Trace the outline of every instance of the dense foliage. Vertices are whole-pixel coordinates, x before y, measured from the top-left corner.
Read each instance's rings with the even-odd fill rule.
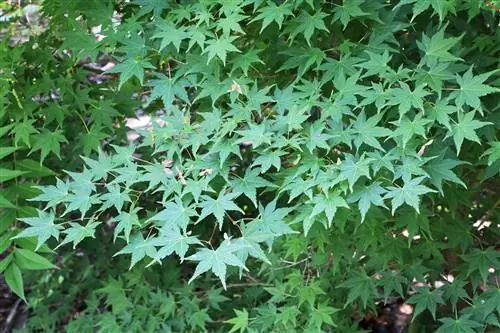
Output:
[[[481,332],[500,327],[499,251],[500,161],[500,17],[497,3],[474,0],[354,0],[334,1],[312,0],[265,1],[261,0],[189,1],[146,0],[126,1],[78,1],[44,0],[40,11],[22,17],[20,24],[4,19],[0,55],[0,269],[10,289],[29,304],[30,315],[24,331],[105,332],[362,332],[356,323],[381,302],[400,297],[414,306],[413,332]],[[133,133],[126,127],[128,119],[140,116],[151,122]]]

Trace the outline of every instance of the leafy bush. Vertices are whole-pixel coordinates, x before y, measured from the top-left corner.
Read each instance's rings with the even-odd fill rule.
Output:
[[[42,34],[12,48],[5,39],[0,54],[0,136],[2,141],[0,247],[7,254],[0,263],[7,284],[24,300],[23,278],[31,279],[29,299],[33,313],[26,330],[81,332],[163,331],[258,332],[355,332],[359,317],[376,310],[376,302],[401,297],[414,306],[414,316],[427,325],[422,330],[444,332],[481,332],[499,326],[500,294],[497,277],[500,256],[497,250],[500,155],[498,104],[500,44],[498,7],[481,1],[251,0],[219,1],[44,1],[42,9],[50,24]],[[143,115],[151,118],[150,125],[136,130],[137,140],[126,131],[126,118]],[[50,249],[55,246],[57,269],[31,274],[30,270],[52,268]],[[94,69],[106,71],[91,78]]]

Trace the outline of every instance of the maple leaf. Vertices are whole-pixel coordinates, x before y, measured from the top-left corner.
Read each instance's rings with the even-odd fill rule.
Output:
[[[328,226],[331,227],[332,222],[338,208],[342,207],[349,208],[349,206],[343,197],[342,197],[337,193],[331,193],[327,195],[318,195],[313,198],[312,202],[314,206],[311,216],[312,217],[324,212],[327,218],[328,222]]]
[[[450,318],[440,318],[439,320],[442,324],[435,333],[473,333],[478,332],[474,329],[483,327],[482,323],[469,319],[471,315],[464,315],[459,318],[454,319]]]
[[[460,108],[465,104],[481,111],[481,103],[479,98],[486,95],[496,92],[500,92],[500,89],[492,86],[486,85],[484,83],[490,76],[499,71],[497,70],[474,76],[473,77],[472,68],[471,66],[468,71],[462,76],[457,75],[456,78],[458,84],[461,88],[454,91],[450,94],[450,99],[455,99],[455,103],[458,108]]]
[[[281,30],[283,22],[286,16],[293,16],[293,13],[291,9],[291,5],[285,2],[277,6],[274,2],[270,1],[267,4],[267,5],[258,10],[258,15],[250,21],[250,23],[255,21],[262,20],[262,26],[261,24],[260,34],[268,26],[273,22],[276,22],[280,30]]]
[[[223,35],[222,37],[215,39],[211,39],[207,41],[208,45],[202,53],[203,54],[208,53],[208,57],[207,64],[216,56],[221,59],[224,65],[225,65],[228,52],[242,52],[231,43],[238,37],[232,36]]]
[[[212,214],[216,217],[220,231],[222,228],[223,222],[226,211],[237,211],[244,214],[244,211],[239,208],[232,200],[239,194],[233,193],[224,194],[224,191],[220,191],[217,200],[205,195],[201,197],[205,200],[203,200],[200,205],[202,207],[202,211],[198,219],[198,222],[202,220],[206,217]]]
[[[357,17],[365,16],[370,14],[363,11],[359,6],[364,3],[364,0],[343,0],[341,6],[337,5],[334,10],[335,14],[334,13],[333,21],[340,20],[343,26],[343,29],[345,29],[347,25],[351,20],[352,18]]]
[[[154,255],[152,263],[157,262],[161,262],[162,259],[170,255],[175,252],[180,258],[181,262],[184,261],[184,258],[189,249],[189,246],[194,244],[203,245],[198,238],[194,236],[186,235],[185,233],[181,233],[181,230],[177,227],[165,227],[160,230],[160,234],[156,239],[155,237],[154,245],[160,247],[155,255]]]
[[[19,220],[31,226],[18,233],[13,239],[19,238],[30,237],[37,237],[37,244],[35,250],[36,252],[51,236],[58,240],[60,232],[63,228],[61,225],[54,224],[55,215],[53,211],[45,212],[38,210],[38,217],[20,218]]]
[[[449,52],[449,49],[456,45],[460,41],[461,37],[444,38],[444,32],[445,28],[443,28],[437,32],[430,38],[426,35],[422,33],[422,40],[417,42],[419,49],[424,52],[424,56],[422,60],[430,67],[434,67],[438,61],[443,62],[450,62],[459,60],[463,60],[460,58],[455,56]]]
[[[130,269],[139,261],[146,256],[153,258],[157,255],[157,252],[155,246],[157,244],[157,240],[154,238],[147,239],[145,240],[142,234],[139,232],[134,235],[130,241],[125,247],[115,254],[113,256],[124,254],[131,254],[131,260]]]
[[[210,270],[218,277],[223,285],[224,289],[226,289],[226,278],[227,266],[235,266],[247,270],[244,263],[233,253],[239,249],[237,248],[230,239],[225,239],[216,250],[205,248],[198,249],[198,252],[185,259],[199,262],[193,274],[188,283],[190,283],[198,276]]]
[[[245,172],[244,178],[236,178],[231,181],[231,183],[234,193],[239,194],[243,194],[252,201],[252,202],[256,208],[257,206],[256,192],[257,188],[266,187],[276,187],[278,186],[259,176],[259,169],[252,169],[248,168]]]
[[[337,286],[337,288],[345,288],[349,289],[348,294],[347,300],[345,306],[347,307],[348,305],[353,303],[356,299],[360,298],[365,309],[367,305],[369,300],[375,298],[378,294],[375,284],[372,278],[368,276],[364,270],[360,271],[354,271],[348,279]]]
[[[234,311],[236,315],[236,317],[230,319],[223,322],[233,325],[229,333],[235,332],[238,330],[242,333],[247,329],[249,323],[249,319],[247,310],[243,308],[243,312],[236,309],[234,309]]]
[[[151,38],[154,39],[161,39],[160,47],[159,51],[161,51],[171,43],[179,53],[180,50],[180,45],[183,40],[188,37],[188,36],[185,30],[181,28],[178,28],[172,24],[164,21],[157,21],[159,31],[154,34]]]
[[[185,205],[179,197],[175,197],[175,199],[164,204],[164,209],[153,216],[147,221],[157,221],[156,225],[158,225],[162,228],[171,229],[169,228],[177,227],[186,232],[187,227],[190,223],[193,216],[197,216],[196,212],[193,208],[188,205]]]
[[[61,131],[52,131],[44,130],[43,132],[38,134],[35,138],[35,141],[33,147],[30,152],[30,154],[40,149],[40,163],[42,163],[50,152],[53,152],[60,160],[60,143],[68,143],[68,141]]]
[[[430,163],[424,166],[425,169],[429,175],[432,183],[433,183],[442,195],[444,195],[442,188],[443,179],[460,185],[467,189],[465,183],[451,170],[455,167],[462,164],[466,164],[466,162],[456,160],[448,159],[442,157],[438,159],[433,159]]]
[[[68,182],[64,182],[57,178],[56,179],[56,185],[36,186],[36,188],[43,192],[37,196],[28,200],[33,201],[42,201],[47,202],[46,204],[48,208],[53,208],[57,206],[61,202],[65,200],[69,193],[68,191],[70,186]]]
[[[425,177],[417,177],[410,180],[404,182],[403,187],[396,187],[392,186],[388,187],[388,191],[384,198],[386,199],[388,198],[393,200],[391,201],[392,207],[392,214],[394,215],[395,210],[399,207],[404,203],[405,203],[411,206],[419,213],[420,196],[424,194],[432,192],[437,192],[425,186],[420,184]]]
[[[114,66],[114,67],[107,71],[107,73],[120,73],[119,84],[118,88],[120,89],[126,81],[135,76],[139,81],[142,86],[144,78],[144,69],[155,69],[155,67],[149,62],[143,59],[127,58],[125,61]]]
[[[363,222],[369,209],[372,204],[378,206],[386,208],[382,195],[388,191],[381,186],[380,187],[380,182],[373,182],[368,186],[364,186],[360,189],[355,190],[352,195],[348,198],[348,202],[358,202],[358,206],[361,213],[361,222]]]
[[[440,290],[435,290],[431,291],[428,287],[422,287],[417,289],[417,293],[409,298],[406,302],[411,304],[415,304],[415,311],[413,316],[414,318],[422,312],[427,309],[432,315],[435,320],[436,308],[437,304],[443,304],[444,302],[442,298]]]
[[[356,159],[352,154],[346,154],[346,159],[341,163],[340,168],[340,176],[344,179],[348,181],[349,187],[352,193],[354,185],[359,178],[363,176],[368,177],[366,178],[371,179],[370,172],[370,163],[373,162],[371,158],[364,158]]]
[[[388,136],[392,133],[388,128],[376,126],[381,119],[383,114],[376,115],[367,119],[364,111],[362,111],[357,117],[352,127],[353,134],[358,134],[354,139],[355,146],[359,149],[363,143],[380,150],[384,151],[377,138],[382,137]]]
[[[131,231],[133,226],[141,226],[137,213],[142,208],[138,207],[130,207],[129,212],[121,211],[120,210],[120,214],[113,218],[117,223],[114,229],[113,236],[113,241],[116,241],[117,236],[122,232],[123,232],[126,242],[129,243],[129,239]]]
[[[493,123],[489,122],[485,122],[474,119],[475,112],[471,111],[464,114],[460,112],[458,114],[458,121],[452,125],[452,131],[447,134],[445,138],[452,136],[457,150],[457,157],[460,153],[461,147],[464,139],[467,139],[476,142],[480,144],[480,140],[476,133],[476,130],[485,126]]]
[[[162,100],[164,107],[168,109],[171,108],[176,97],[185,102],[190,104],[189,98],[185,88],[188,86],[187,81],[174,78],[170,78],[162,74],[157,74],[158,79],[152,80],[147,84],[153,88],[149,97],[149,101],[152,101],[158,98]]]
[[[102,223],[90,220],[85,226],[73,222],[69,222],[70,227],[64,230],[63,233],[66,234],[64,239],[56,248],[56,249],[67,243],[73,242],[73,249],[75,249],[78,244],[83,240],[88,237],[95,238],[95,228]]]

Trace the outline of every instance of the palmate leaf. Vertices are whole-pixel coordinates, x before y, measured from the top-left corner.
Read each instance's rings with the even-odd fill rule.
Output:
[[[257,203],[256,192],[258,188],[267,187],[278,187],[274,184],[259,176],[259,169],[252,169],[248,168],[245,173],[244,178],[236,178],[231,181],[231,183],[234,193],[239,194],[243,194],[252,201],[255,207],[257,207]]]
[[[212,214],[216,217],[220,231],[222,228],[223,222],[226,211],[237,211],[244,214],[244,211],[235,204],[233,200],[238,194],[232,193],[225,194],[222,190],[216,200],[208,196],[202,196],[203,200],[200,204],[202,210],[198,220],[199,221]]]
[[[114,66],[114,67],[107,71],[107,73],[120,73],[119,88],[121,88],[125,82],[132,78],[132,77],[136,77],[139,81],[142,86],[144,78],[144,69],[155,69],[155,67],[149,62],[143,59],[128,58],[123,62]]]
[[[478,332],[474,329],[479,328],[484,326],[481,323],[470,319],[470,315],[464,315],[457,319],[447,318],[442,318],[438,320],[443,324],[437,329],[436,333],[474,333]]]
[[[153,258],[153,262],[161,262],[161,260],[175,252],[180,258],[181,262],[184,261],[184,258],[189,249],[189,246],[194,244],[203,245],[197,237],[193,236],[186,235],[186,233],[181,231],[178,227],[165,227],[160,230],[160,234],[155,240],[154,244],[159,247],[157,252]]]
[[[58,240],[60,232],[63,228],[61,225],[54,224],[55,215],[53,211],[45,212],[38,210],[38,217],[23,218],[18,219],[30,226],[14,237],[13,239],[19,238],[30,237],[37,237],[37,243],[35,251],[39,249],[51,236]]]
[[[463,104],[468,105],[475,109],[481,110],[481,103],[479,98],[486,95],[496,92],[500,92],[500,89],[484,84],[485,81],[493,74],[498,72],[497,70],[485,73],[473,77],[472,68],[471,66],[468,71],[462,76],[457,75],[456,80],[460,87],[460,89],[455,90],[450,96],[451,99],[455,99],[455,103],[458,108],[462,108]]]
[[[57,178],[56,179],[56,185],[37,186],[36,188],[40,190],[42,193],[35,197],[28,200],[33,201],[41,201],[46,202],[46,206],[49,208],[53,208],[65,200],[69,194],[69,188],[70,186],[68,182],[64,182]]]
[[[474,119],[475,112],[468,112],[464,114],[462,113],[458,113],[458,121],[452,125],[452,131],[448,133],[446,137],[453,136],[453,140],[455,144],[457,151],[457,155],[459,155],[463,141],[466,139],[476,142],[480,144],[481,142],[479,138],[476,133],[476,130],[492,123],[488,122],[485,122]]]
[[[145,240],[142,234],[139,232],[134,235],[129,243],[125,247],[115,254],[113,256],[124,254],[131,254],[131,260],[130,269],[139,261],[146,256],[153,258],[157,255],[157,251],[155,245],[157,245],[157,240],[154,238],[150,238]]]
[[[423,288],[418,288],[417,293],[409,298],[406,302],[411,304],[415,304],[415,311],[413,317],[417,317],[419,314],[425,310],[428,310],[432,315],[435,320],[436,308],[438,304],[443,304],[444,302],[441,295],[441,291],[436,289],[432,291],[427,287],[421,287]]]
[[[225,65],[228,52],[241,52],[233,43],[237,37],[224,35],[222,37],[215,39],[211,39],[207,41],[208,47],[207,45],[205,49],[202,54],[208,53],[207,59],[208,57],[207,63],[209,63],[213,58],[217,56],[223,63]]]
[[[123,232],[126,242],[129,243],[129,239],[133,226],[141,226],[137,213],[142,208],[138,207],[130,207],[129,212],[121,211],[120,210],[120,214],[113,219],[117,222],[117,224],[114,229],[113,236],[113,240],[116,241],[117,236],[122,232]]]
[[[461,58],[455,56],[448,51],[460,41],[461,37],[444,38],[444,32],[445,28],[443,28],[436,33],[431,38],[424,34],[422,36],[422,40],[417,42],[419,49],[424,52],[424,56],[422,60],[424,62],[431,68],[435,66],[439,62],[451,62],[455,61],[462,60]]]
[[[231,239],[225,239],[216,250],[205,248],[199,249],[197,253],[187,258],[187,260],[195,261],[199,262],[189,282],[190,283],[201,274],[210,270],[218,277],[223,285],[224,289],[226,289],[226,278],[227,266],[235,266],[247,270],[244,264],[234,253],[239,249]]]
[[[60,143],[68,143],[68,141],[61,131],[50,131],[46,130],[36,135],[33,147],[30,152],[30,154],[40,149],[40,162],[42,163],[50,152],[54,153],[60,159]]]
[[[434,159],[423,167],[429,175],[432,183],[439,191],[443,195],[442,183],[446,180],[460,185],[467,189],[465,183],[451,170],[459,165],[467,163],[459,160],[445,159],[442,155],[439,159]]]
[[[283,22],[287,16],[293,16],[292,8],[290,3],[283,3],[278,6],[273,2],[269,1],[266,6],[263,7],[258,10],[258,15],[250,21],[250,23],[256,21],[262,20],[261,28],[260,33],[268,26],[273,22],[276,22],[280,30],[281,30]]]
[[[411,206],[419,213],[420,196],[424,194],[432,192],[437,192],[421,184],[421,183],[425,177],[417,177],[410,180],[404,182],[403,187],[396,187],[392,186],[388,187],[388,191],[384,198],[392,199],[391,203],[392,205],[392,214],[394,215],[395,210],[399,207],[404,203],[405,203]]]
[[[73,243],[73,249],[75,249],[78,244],[86,238],[95,238],[95,228],[102,223],[94,221],[91,220],[84,226],[80,224],[71,222],[68,224],[71,226],[62,232],[66,235],[64,239],[56,248],[56,249],[67,243]]]
[[[324,212],[327,218],[329,228],[331,225],[334,217],[339,207],[349,208],[349,206],[343,197],[341,197],[338,193],[334,192],[335,193],[330,193],[326,195],[321,194],[314,197],[312,201],[314,205],[311,215],[313,217],[323,212]]]
[[[361,222],[363,222],[369,209],[371,205],[374,205],[382,207],[387,208],[384,203],[383,195],[388,191],[382,187],[380,182],[373,182],[368,186],[364,186],[359,188],[354,191],[352,195],[348,199],[348,203],[358,202],[358,206],[361,213]]]
[[[236,315],[236,317],[230,319],[225,321],[224,322],[232,325],[231,329],[229,333],[235,332],[239,330],[240,333],[244,332],[248,326],[249,322],[249,317],[248,313],[246,309],[244,309],[241,311],[234,309],[234,311]]]
[[[175,199],[164,204],[164,209],[153,216],[147,221],[156,221],[156,223],[160,228],[164,228],[168,230],[172,228],[178,227],[184,232],[186,232],[187,228],[191,221],[191,217],[197,216],[196,212],[192,206],[184,204],[179,197],[175,197]]]
[[[337,288],[344,288],[348,289],[348,293],[347,300],[345,306],[346,307],[351,304],[357,299],[361,299],[362,304],[364,309],[368,305],[368,301],[374,299],[378,295],[374,280],[366,274],[367,273],[363,270],[359,271],[354,271],[350,277],[345,281],[337,286]]]
[[[363,176],[368,177],[366,178],[371,179],[370,172],[370,164],[373,160],[370,158],[364,158],[364,157],[357,159],[351,154],[347,154],[345,160],[341,163],[340,168],[340,176],[344,179],[348,181],[349,187],[352,193],[354,184]]]

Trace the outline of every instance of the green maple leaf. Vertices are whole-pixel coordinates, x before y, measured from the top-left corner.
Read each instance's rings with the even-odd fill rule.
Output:
[[[397,137],[401,137],[403,145],[404,149],[413,136],[417,135],[426,138],[426,130],[425,126],[431,122],[433,122],[430,119],[424,118],[422,113],[419,113],[411,120],[405,116],[398,120],[391,123],[397,126],[396,130],[391,133],[390,136],[392,138]]]
[[[223,63],[225,65],[227,54],[230,52],[242,52],[233,45],[233,41],[238,37],[232,36],[223,35],[222,37],[215,39],[211,39],[207,41],[208,45],[202,53],[203,54],[208,53],[208,57],[207,64],[215,57],[217,56]]]
[[[284,151],[280,150],[268,150],[259,156],[258,156],[252,164],[252,168],[254,166],[260,165],[260,173],[264,173],[272,167],[270,166],[274,166],[278,172],[279,172],[281,165],[281,161],[280,157],[286,154]]]
[[[345,307],[353,303],[357,299],[361,299],[364,308],[366,308],[368,301],[373,299],[378,296],[378,293],[374,282],[372,278],[368,276],[364,270],[359,271],[354,271],[348,279],[342,283],[337,286],[337,288],[344,288],[348,289],[348,295]]]
[[[388,198],[393,200],[391,201],[392,207],[392,214],[394,215],[395,210],[399,207],[404,203],[405,203],[411,206],[419,213],[420,196],[424,194],[432,192],[437,192],[425,186],[420,184],[425,177],[418,177],[410,180],[404,181],[403,187],[396,187],[392,186],[388,187],[388,191],[384,198],[386,199]]]
[[[73,242],[73,249],[75,249],[78,244],[86,238],[90,237],[91,238],[95,238],[95,228],[102,223],[100,222],[96,222],[91,220],[84,226],[77,223],[69,222],[70,228],[65,229],[63,232],[66,235],[64,239],[56,248],[56,249],[67,243]]]
[[[223,322],[233,325],[229,333],[235,332],[239,330],[240,333],[243,333],[247,328],[249,323],[249,319],[247,310],[243,308],[243,312],[236,309],[234,309],[234,311],[236,315],[236,317],[230,319]]]
[[[310,317],[309,322],[315,329],[310,332],[315,332],[316,330],[320,330],[323,325],[326,324],[331,326],[335,326],[335,325],[331,317],[333,314],[339,311],[339,309],[334,308],[327,305],[327,303],[321,303],[317,307],[313,307]]]
[[[35,141],[33,147],[30,152],[30,154],[40,149],[40,163],[44,162],[43,161],[50,152],[53,152],[60,160],[60,143],[68,143],[68,141],[62,133],[61,131],[55,131],[43,130],[43,132],[38,134],[35,138]]]
[[[180,29],[176,27],[172,24],[164,21],[160,21],[156,24],[158,24],[159,31],[154,34],[151,38],[154,39],[161,39],[160,47],[159,51],[161,51],[170,44],[174,45],[178,53],[180,50],[180,45],[183,40],[189,36],[184,29]]]
[[[234,193],[230,193],[226,194],[221,190],[219,194],[217,200],[205,195],[201,197],[204,199],[201,203],[202,211],[198,220],[199,221],[212,214],[215,216],[217,221],[219,225],[219,229],[221,229],[223,224],[224,216],[226,211],[237,211],[244,214],[244,211],[240,208],[232,201],[238,194]]]
[[[257,207],[257,203],[256,192],[257,188],[266,187],[277,187],[277,186],[263,178],[258,176],[259,174],[259,169],[252,169],[248,168],[245,173],[244,178],[236,178],[231,181],[231,185],[235,194],[243,194],[252,201],[255,207]]]
[[[113,241],[116,241],[117,236],[122,232],[123,232],[126,242],[129,243],[129,239],[131,231],[133,226],[140,226],[140,222],[137,213],[142,208],[136,207],[130,207],[129,212],[121,211],[120,210],[120,214],[113,219],[117,222],[113,233],[114,235]]]
[[[388,78],[388,74],[392,74],[394,72],[388,64],[392,58],[386,49],[382,54],[379,54],[368,51],[366,51],[370,59],[362,63],[357,64],[354,66],[362,68],[368,70],[361,77],[368,77],[374,75],[379,76],[383,78]]]
[[[404,296],[403,285],[408,283],[408,281],[402,274],[396,273],[390,271],[388,272],[383,272],[381,275],[381,279],[377,281],[377,285],[383,287],[384,293],[384,302],[387,303],[387,301],[394,291],[403,298]]]
[[[354,191],[354,193],[348,198],[348,202],[358,202],[358,206],[362,216],[361,222],[363,222],[369,209],[372,204],[378,206],[386,208],[382,195],[388,191],[381,186],[380,187],[380,182],[374,182],[368,186],[364,186]]]
[[[160,17],[163,10],[169,8],[170,6],[169,2],[168,1],[160,0],[133,0],[133,4],[142,6],[138,14],[138,17],[144,16],[146,14],[153,12],[153,16],[158,17]]]
[[[114,67],[107,71],[107,73],[120,73],[119,84],[119,90],[123,84],[131,78],[136,77],[139,81],[142,86],[144,78],[144,69],[153,69],[157,68],[149,62],[143,59],[127,58],[125,61],[114,66]]]
[[[448,51],[457,44],[461,37],[444,38],[444,32],[445,28],[443,28],[440,30],[430,38],[424,34],[422,36],[422,40],[416,42],[419,48],[424,54],[422,61],[426,63],[431,68],[435,66],[439,62],[451,62],[463,59],[455,56]]]
[[[439,124],[444,125],[451,132],[450,118],[451,119],[449,115],[457,112],[457,106],[449,105],[447,100],[439,100],[430,110],[428,115],[428,119],[436,120]]]
[[[376,126],[379,121],[381,120],[382,114],[375,115],[367,120],[364,110],[357,117],[356,121],[353,123],[352,130],[356,136],[354,139],[354,143],[358,150],[363,143],[380,150],[384,151],[377,138],[382,137],[388,136],[391,134],[391,130],[387,128]]]
[[[488,166],[490,166],[494,163],[500,159],[500,142],[496,141],[494,141],[489,143],[490,147],[483,153],[481,157],[486,156],[488,156]]]
[[[229,14],[225,14],[225,17],[221,18],[219,18],[216,22],[217,29],[216,30],[222,29],[223,35],[230,35],[232,31],[243,34],[245,34],[245,33],[242,29],[239,23],[241,21],[248,17],[249,16],[242,15],[237,13],[237,12],[233,12]]]
[[[20,218],[19,220],[31,226],[27,228],[20,233],[16,235],[13,239],[19,238],[30,237],[37,237],[37,244],[35,250],[36,252],[50,237],[54,237],[58,240],[60,232],[63,228],[61,225],[54,224],[55,215],[53,211],[45,212],[38,210],[38,217]]]
[[[457,279],[452,282],[446,283],[443,287],[443,299],[450,301],[454,311],[456,311],[456,306],[458,301],[462,299],[466,300],[470,300],[469,296],[464,288],[466,286],[467,282]]]
[[[131,254],[131,264],[129,269],[131,269],[135,264],[146,256],[153,258],[157,255],[157,251],[155,247],[158,239],[152,238],[145,240],[140,232],[139,232],[134,235],[130,241],[125,247],[115,254],[113,256],[124,254]]]
[[[272,132],[266,131],[266,126],[263,124],[255,125],[257,124],[250,123],[249,126],[250,128],[246,130],[236,131],[242,137],[236,141],[237,143],[250,142],[254,149],[264,144],[271,144]]]
[[[478,249],[474,249],[469,253],[461,256],[466,263],[467,271],[467,276],[470,276],[473,272],[477,271],[480,275],[483,281],[486,282],[490,274],[488,270],[492,267],[500,267],[500,254],[492,247],[482,250]]]
[[[247,76],[249,68],[254,64],[260,63],[261,65],[265,63],[259,58],[259,54],[264,50],[260,49],[251,49],[246,52],[235,56],[232,62],[233,66],[231,73],[232,73],[238,68],[242,70],[245,76]],[[249,98],[250,102],[256,100],[252,98]],[[268,87],[267,86],[268,90],[272,87]]]
[[[465,104],[471,106],[472,108],[481,110],[481,103],[479,98],[486,95],[496,92],[500,92],[500,89],[484,84],[485,81],[493,74],[497,72],[497,70],[485,73],[473,77],[472,68],[471,66],[468,71],[461,77],[457,74],[456,78],[457,82],[461,88],[452,92],[450,96],[451,99],[455,98],[455,103],[458,108],[460,108]]]
[[[57,205],[65,200],[69,194],[69,188],[70,186],[68,182],[64,182],[57,178],[56,179],[56,185],[36,186],[42,193],[28,201],[42,201],[47,202],[46,205],[48,208],[52,208],[57,206]]]
[[[403,116],[413,107],[424,111],[424,97],[430,94],[430,93],[424,90],[424,86],[417,86],[412,92],[408,85],[404,82],[400,82],[400,87],[391,89],[391,94],[390,105],[400,105],[398,106],[400,118]]]
[[[224,289],[226,289],[226,274],[228,265],[239,267],[247,271],[247,269],[242,261],[234,254],[238,249],[230,239],[225,239],[216,250],[205,248],[199,249],[197,253],[187,258],[187,260],[195,261],[199,262],[196,267],[195,271],[190,279],[188,283],[190,283],[200,275],[210,270],[218,277],[223,285]]]
[[[172,228],[165,227],[160,230],[160,234],[155,240],[155,245],[160,247],[157,252],[153,259],[153,262],[161,262],[162,259],[170,255],[175,252],[180,258],[182,263],[185,256],[189,249],[189,246],[195,244],[202,245],[202,244],[197,237],[193,236],[186,235],[185,233],[181,233],[181,230],[177,227],[170,227]]]
[[[448,159],[442,157],[438,159],[433,159],[430,163],[425,165],[424,167],[430,177],[431,181],[436,187],[443,196],[442,184],[444,180],[450,181],[460,185],[467,189],[465,183],[451,170],[455,167],[462,164],[465,164],[466,162],[456,160]]]
[[[273,1],[268,1],[266,6],[262,7],[256,12],[260,13],[254,18],[249,23],[256,21],[262,20],[262,26],[261,24],[260,34],[268,26],[273,22],[276,22],[280,30],[284,21],[286,16],[293,16],[292,8],[290,4],[285,2],[277,6]]]
[[[436,290],[432,291],[427,287],[417,288],[417,293],[409,298],[406,302],[411,304],[415,304],[415,311],[413,317],[417,317],[419,314],[425,310],[428,310],[432,315],[435,320],[435,316],[436,308],[437,304],[443,304],[444,302],[442,298],[440,290]]]
[[[165,108],[171,108],[175,99],[178,98],[183,101],[189,104],[190,103],[188,95],[185,89],[187,85],[187,81],[174,78],[170,78],[162,74],[157,74],[158,78],[157,80],[151,80],[151,84],[147,84],[153,88],[153,89],[149,98],[150,101],[160,98],[162,101]]]
[[[98,149],[99,156],[97,160],[91,159],[82,155],[81,157],[89,167],[89,171],[93,176],[93,180],[96,181],[103,179],[106,180],[109,172],[112,171],[115,166],[112,157],[106,154],[100,149]]]
[[[331,227],[332,222],[338,208],[342,207],[349,208],[349,206],[345,200],[345,199],[335,192],[336,193],[331,193],[327,195],[317,195],[313,198],[312,202],[314,206],[311,216],[312,217],[324,212],[327,218],[328,222],[328,226]]]
[[[452,125],[452,131],[445,136],[448,137],[453,136],[453,140],[455,144],[457,151],[457,155],[461,154],[460,153],[461,147],[464,140],[465,139],[476,142],[480,144],[481,142],[479,138],[476,133],[476,130],[492,123],[488,122],[479,121],[474,119],[475,112],[471,111],[464,114],[460,112],[458,115],[458,121]]]
[[[340,165],[340,177],[348,181],[349,187],[352,193],[353,187],[356,182],[360,177],[365,176],[369,179],[371,179],[370,172],[370,164],[373,160],[370,158],[364,158],[356,159],[352,154],[346,154],[346,158]]]
[[[475,333],[477,332],[476,328],[484,327],[481,323],[470,319],[470,315],[464,315],[459,318],[455,319],[449,318],[440,318],[439,320],[442,324],[435,333]]]
[[[123,206],[125,202],[130,202],[132,201],[128,193],[128,189],[122,192],[121,188],[117,183],[112,183],[105,186],[108,191],[107,193],[102,194],[99,198],[103,205],[98,209],[103,211],[113,206],[116,208],[117,212],[121,212]]]
[[[149,219],[148,221],[157,221],[156,225],[158,225],[162,228],[168,229],[173,227],[177,227],[186,232],[187,227],[190,223],[193,216],[197,216],[196,212],[190,205],[185,205],[179,197],[175,197],[175,199],[164,204],[164,209]]]
[[[98,151],[102,141],[103,140],[109,137],[109,135],[101,131],[102,127],[95,125],[91,127],[89,132],[82,133],[79,137],[78,144],[82,147],[84,155],[88,156],[94,151]]]
[[[325,130],[325,125],[321,122],[317,121],[310,126],[306,146],[312,154],[315,148],[321,148],[329,151],[331,147],[328,143],[328,140],[334,136],[322,132]]]
[[[21,122],[15,125],[15,126],[11,131],[12,134],[14,134],[14,143],[17,148],[19,141],[21,141],[25,143],[30,149],[31,147],[30,139],[31,135],[41,133],[31,125],[34,123],[34,120],[30,120],[26,119]]]
[[[359,17],[369,15],[369,13],[364,12],[359,6],[364,3],[364,0],[342,0],[342,6],[336,5],[334,10],[335,14],[334,13],[333,21],[340,20],[343,26],[343,29],[345,29],[347,25],[351,20],[351,19],[355,17]]]
[[[314,15],[310,15],[307,11],[302,11],[299,17],[295,19],[297,25],[289,25],[294,29],[286,29],[285,32],[291,30],[289,40],[293,41],[296,36],[300,33],[302,33],[308,45],[310,46],[310,40],[315,30],[322,30],[327,32],[329,31],[325,25],[324,20],[329,15],[321,11],[317,11]]]

